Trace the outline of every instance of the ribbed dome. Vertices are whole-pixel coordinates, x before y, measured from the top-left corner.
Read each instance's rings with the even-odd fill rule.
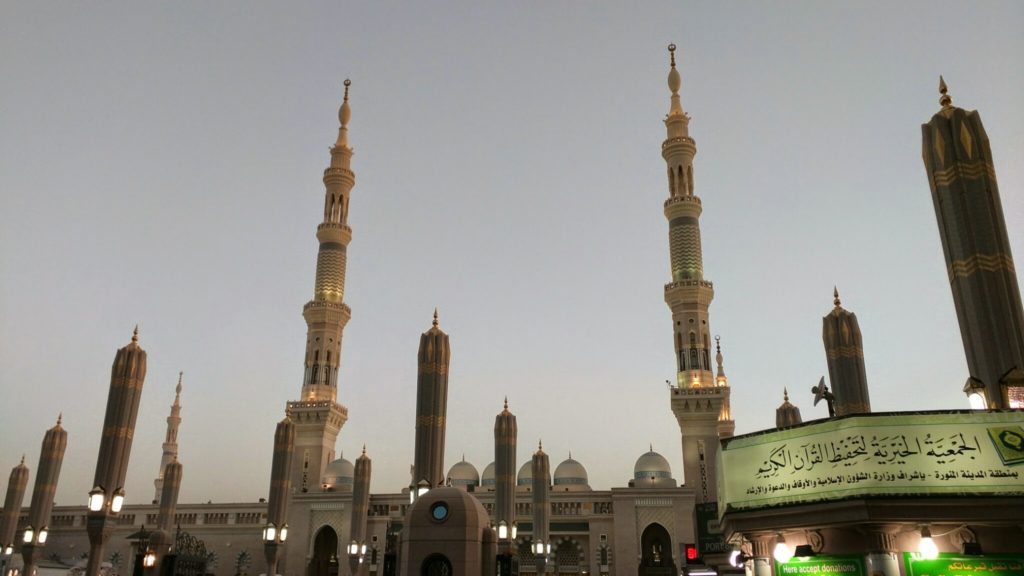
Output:
[[[672,487],[676,486],[676,482],[672,477],[670,465],[664,457],[652,449],[639,457],[634,466],[634,485],[637,487]]]
[[[578,491],[579,490],[590,490],[587,471],[581,463],[571,458],[571,456],[559,464],[554,471],[554,479],[553,483],[556,490]]]
[[[476,486],[480,485],[480,477],[476,469],[471,463],[467,462],[464,459],[452,466],[447,475],[453,486]]]
[[[491,461],[484,469],[481,476],[481,486],[493,491],[496,483],[495,478],[495,463]]]
[[[519,469],[517,477],[517,487],[532,488],[532,460],[524,463]]]
[[[354,480],[354,467],[353,463],[343,458],[338,458],[328,464],[323,474],[322,483],[330,489],[338,491],[351,491]]]

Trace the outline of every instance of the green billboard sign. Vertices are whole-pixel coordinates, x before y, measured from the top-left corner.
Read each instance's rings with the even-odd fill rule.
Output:
[[[1024,575],[1024,555],[1000,555],[966,556],[944,553],[940,554],[938,558],[931,560],[921,559],[916,553],[904,553],[904,560],[907,576],[1017,576]]]
[[[818,422],[783,430],[740,436],[724,440],[719,455],[719,515],[727,511],[864,496],[933,495],[1024,495],[1024,412],[950,412],[862,415]]]
[[[866,576],[864,561],[864,556],[846,555],[836,555],[834,556],[818,556],[806,558],[793,558],[785,563],[775,562],[775,576]]]

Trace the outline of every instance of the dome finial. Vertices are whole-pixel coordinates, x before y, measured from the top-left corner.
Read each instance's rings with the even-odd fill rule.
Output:
[[[62,412],[60,412],[57,419],[56,426],[60,426],[62,422]]]
[[[789,402],[788,393],[788,387],[784,387],[784,402]]]
[[[439,316],[437,307],[435,307],[433,315],[433,320],[432,324],[435,328],[439,326]]]
[[[21,462],[20,465],[24,465],[25,459],[25,454],[23,453],[21,458]]]
[[[366,454],[366,444],[364,443],[362,447],[362,455],[365,456]]]
[[[838,308],[839,307],[841,306],[841,302],[837,288],[837,287],[834,286],[834,306]]]
[[[179,377],[178,382],[176,388],[176,396],[180,396],[182,389],[182,385],[183,371],[179,371]]]
[[[948,108],[952,106],[952,98],[948,94],[948,88],[946,84],[942,75],[940,75],[939,90],[941,96],[939,101],[940,105],[944,108]]]
[[[542,439],[539,439],[538,442],[538,451],[542,450]]]
[[[138,324],[136,324],[134,328],[132,337],[131,341],[134,343],[138,343],[138,332],[139,334]]]
[[[649,443],[649,452],[654,452],[653,449],[653,443]]]
[[[675,55],[676,46],[673,42],[668,45],[668,50],[670,53],[670,63],[672,68],[676,68]]]
[[[507,411],[508,411],[508,401],[507,394],[504,398],[504,410]]]

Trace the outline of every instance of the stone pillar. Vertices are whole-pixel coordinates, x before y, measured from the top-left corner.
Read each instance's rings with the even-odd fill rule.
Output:
[[[13,468],[10,475],[2,516],[0,516],[0,548],[4,548],[15,543],[15,534],[30,471],[24,463],[23,455],[20,464]]]
[[[496,528],[504,522],[510,532],[515,519],[515,508],[517,425],[516,418],[508,409],[508,403],[506,398],[503,411],[496,416],[494,429],[495,451],[495,484],[496,491],[494,511],[494,519]],[[514,550],[514,545],[510,540],[501,542],[499,533],[498,550],[498,555],[511,554]]]
[[[898,526],[888,525],[868,525],[863,528],[868,551],[865,564],[868,576],[900,576],[897,542],[896,537]]]
[[[274,524],[277,534],[274,539],[264,539],[264,551],[268,567],[267,572],[268,576],[275,576],[279,559],[280,529],[286,525],[288,502],[291,495],[292,479],[291,472],[296,430],[288,413],[285,418],[278,424],[275,431],[274,450],[272,461],[272,470],[267,513],[268,523]]]
[[[430,489],[444,485],[444,458],[448,381],[451,351],[448,336],[439,327],[438,315],[435,308],[432,328],[421,335],[418,356],[417,400],[415,430],[414,474],[413,483],[418,484],[425,480]]]
[[[773,572],[772,568],[773,564],[773,553],[777,540],[777,534],[758,534],[751,537],[753,558],[752,560],[754,576],[772,576]]]
[[[532,457],[532,514],[534,543],[541,542],[545,544],[549,544],[549,523],[550,502],[549,498],[550,476],[550,465],[548,456],[539,444],[537,452]],[[536,559],[537,574],[543,574],[547,563],[544,556],[537,554]]]
[[[371,459],[366,455],[365,445],[362,454],[355,462],[350,532],[352,541],[361,547],[367,545],[366,534],[371,474]],[[360,554],[354,557],[350,556],[350,568],[353,575],[365,575],[368,559]]]

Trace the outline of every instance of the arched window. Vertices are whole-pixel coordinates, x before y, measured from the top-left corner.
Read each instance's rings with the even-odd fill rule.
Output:
[[[669,183],[670,191],[670,196],[677,196],[675,173],[671,166],[668,170]]]
[[[432,554],[425,559],[422,565],[421,572],[421,576],[453,576],[452,566],[450,561],[443,554]]]

